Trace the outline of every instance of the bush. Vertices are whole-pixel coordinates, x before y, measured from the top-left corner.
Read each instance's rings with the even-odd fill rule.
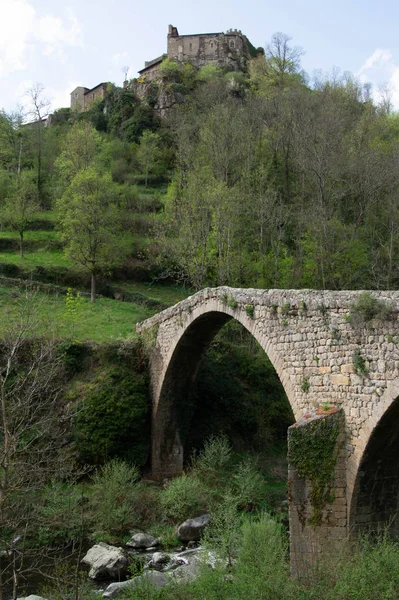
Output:
[[[181,522],[194,516],[202,506],[203,500],[203,489],[197,477],[184,474],[172,480],[164,491],[161,496],[161,504],[167,515],[175,522]]]
[[[378,299],[369,292],[362,292],[359,296],[356,302],[351,307],[349,317],[349,321],[353,326],[366,324],[375,319],[385,320],[391,317],[392,307],[384,302]]]
[[[234,492],[237,497],[239,506],[244,509],[251,509],[255,506],[257,506],[264,496],[265,487],[265,483],[264,479],[257,469],[253,461],[249,457],[239,463],[233,477],[232,483]]]
[[[203,449],[198,455],[194,455],[192,462],[192,466],[193,470],[198,477],[206,486],[218,489],[228,478],[228,468],[232,458],[232,449],[228,438],[224,434],[219,436],[211,436],[205,443]]]
[[[79,403],[74,425],[74,436],[81,461],[92,464],[100,464],[109,459],[118,457],[142,466],[147,459],[150,437],[150,399],[148,385],[148,371],[140,372],[135,365],[123,364],[119,366],[111,365],[103,366],[94,380],[81,386],[77,391],[82,399]]]
[[[84,501],[82,491],[78,486],[63,483],[54,482],[44,488],[36,508],[37,514],[38,529],[37,534],[39,545],[58,545],[78,540],[84,533],[85,525],[87,522],[82,512],[78,507],[83,507]]]
[[[291,586],[287,560],[287,541],[280,525],[267,514],[262,514],[259,519],[244,522],[242,529],[242,542],[239,554],[236,577],[238,598],[273,598],[273,600],[285,600],[291,597],[290,590]]]
[[[136,516],[133,509],[139,490],[139,485],[140,473],[137,467],[130,465],[125,462],[115,459],[105,464],[93,478],[94,483],[92,504],[94,509],[94,513],[93,518],[96,531],[96,537],[106,534],[112,535],[126,533],[129,527],[135,525]]]

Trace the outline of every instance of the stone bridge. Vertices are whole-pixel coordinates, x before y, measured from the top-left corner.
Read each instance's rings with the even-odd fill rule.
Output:
[[[396,517],[399,501],[399,337],[398,325],[399,292],[379,292],[336,291],[236,289],[222,287],[203,290],[138,325],[137,329],[150,351],[153,402],[152,433],[152,468],[154,477],[173,476],[183,470],[183,450],[179,432],[178,401],[184,401],[195,378],[201,358],[217,332],[230,318],[238,321],[253,335],[274,365],[292,408],[296,421],[289,431],[289,504],[292,572],[298,572],[322,553],[326,553],[355,533],[388,526],[393,534],[399,534],[399,523]],[[327,481],[317,472],[318,466],[325,467],[326,449],[333,456]],[[297,451],[298,433],[304,432],[300,461],[292,452],[293,440]],[[353,310],[360,297],[367,301],[364,310]],[[317,504],[312,490],[322,495],[322,505]],[[312,443],[319,435],[319,445]]]

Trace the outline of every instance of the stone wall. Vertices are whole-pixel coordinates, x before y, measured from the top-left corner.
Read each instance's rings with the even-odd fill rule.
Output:
[[[171,33],[168,34],[168,45],[167,52],[168,58],[180,62],[189,62],[198,68],[208,64],[215,64],[222,67],[228,66],[236,70],[241,70],[245,68],[246,61],[249,57],[248,47],[246,39],[240,31],[229,30],[226,34],[222,32],[201,34],[185,35],[178,35],[177,29],[170,26]]]

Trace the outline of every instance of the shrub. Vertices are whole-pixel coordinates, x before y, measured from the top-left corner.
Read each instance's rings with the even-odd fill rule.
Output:
[[[78,506],[83,507],[84,498],[82,492],[78,486],[65,483],[53,482],[44,488],[39,501],[36,506],[38,527],[37,535],[39,545],[56,545],[67,543],[78,540],[84,533],[84,529],[87,522]]]
[[[359,296],[355,304],[352,303],[348,320],[353,326],[366,324],[375,319],[385,320],[391,317],[392,307],[384,302],[378,299],[369,292],[362,292]]]
[[[192,467],[199,479],[207,486],[215,488],[219,488],[221,484],[228,476],[228,468],[232,458],[232,449],[227,436],[223,435],[211,436],[205,443],[202,451],[192,459]]]
[[[262,514],[258,519],[244,522],[242,529],[242,541],[238,561],[236,576],[236,592],[238,598],[273,598],[273,600],[286,599],[291,597],[290,590],[291,585],[286,558],[287,548],[287,542],[281,526],[267,514]]]
[[[358,349],[354,351],[353,356],[353,362],[354,368],[356,372],[359,376],[362,376],[368,373],[368,369],[366,364],[366,360],[361,354],[360,350]]]
[[[203,498],[203,489],[197,477],[184,474],[172,480],[164,491],[161,496],[161,504],[167,515],[175,522],[181,522],[195,515],[202,506]]]
[[[237,497],[239,506],[242,508],[246,508],[250,509],[258,504],[261,500],[264,494],[265,484],[264,479],[257,469],[254,461],[249,458],[247,458],[238,464],[237,469],[233,477],[233,488],[234,492]]]
[[[210,522],[204,531],[202,540],[205,547],[209,550],[216,551],[218,556],[223,559],[227,560],[228,567],[232,565],[234,559],[237,555],[240,537],[241,519],[238,510],[239,497],[230,490],[227,490],[220,501],[211,508],[210,514],[211,518]]]
[[[254,306],[252,305],[246,305],[245,308],[245,310],[247,314],[250,318],[254,318]]]
[[[150,435],[150,403],[147,372],[140,373],[134,365],[125,364],[120,366],[110,365],[103,367],[94,380],[79,387],[76,393],[83,398],[79,403],[74,425],[74,436],[81,460],[87,463],[94,464],[102,463],[109,459],[119,457],[143,466],[147,458]]]
[[[140,478],[140,474],[138,468],[120,460],[116,459],[105,464],[95,475],[93,479],[94,484],[92,504],[94,509],[94,513],[93,517],[96,530],[96,535],[111,534],[109,535],[120,534],[126,532],[128,528],[135,524],[136,517],[132,508],[137,498],[139,488],[138,483]]]

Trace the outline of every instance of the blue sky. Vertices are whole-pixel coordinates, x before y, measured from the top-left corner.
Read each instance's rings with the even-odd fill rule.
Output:
[[[312,0],[287,0],[283,2],[230,0],[226,2],[203,0],[195,2],[191,0],[148,1],[126,0],[73,0],[65,3],[58,0],[0,0],[0,107],[10,111],[20,104],[26,104],[25,90],[38,81],[43,84],[53,109],[69,105],[69,93],[78,85],[92,87],[103,81],[112,81],[120,86],[123,80],[122,66],[129,65],[129,78],[134,77],[145,62],[161,54],[166,50],[166,35],[169,22],[176,26],[181,34],[224,31],[230,28],[240,28],[256,46],[264,46],[275,32],[281,31],[292,37],[292,44],[303,47],[302,67],[311,75],[316,70],[330,71],[336,66],[342,71],[351,71],[364,82],[372,82],[377,100],[379,86],[389,84],[394,105],[399,110],[399,37],[397,33],[399,18],[399,3],[388,0],[382,0],[378,3],[365,0],[337,0],[328,3]]]

